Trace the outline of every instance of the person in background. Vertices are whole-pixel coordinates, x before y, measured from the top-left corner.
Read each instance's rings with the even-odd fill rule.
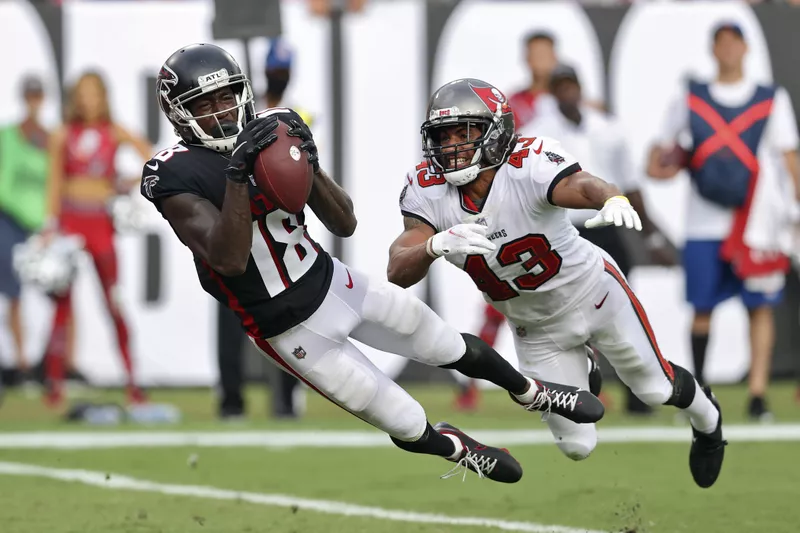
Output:
[[[530,73],[530,86],[512,94],[509,98],[509,103],[514,114],[516,128],[522,128],[536,117],[537,113],[546,112],[549,106],[547,106],[551,73],[558,63],[555,48],[555,39],[551,34],[538,31],[529,34],[524,41],[526,53],[526,60]]]
[[[792,225],[784,215],[800,190],[800,164],[798,160],[798,130],[789,94],[784,88],[773,84],[759,85],[744,76],[744,59],[748,49],[742,28],[735,21],[717,25],[712,34],[713,53],[718,69],[716,79],[709,83],[690,80],[668,109],[663,126],[649,157],[648,174],[655,179],[670,179],[688,165],[691,182],[688,201],[683,263],[686,279],[686,298],[695,310],[690,332],[695,375],[701,384],[705,382],[704,369],[713,309],[731,296],[740,296],[749,316],[751,360],[747,412],[752,420],[769,421],[772,417],[765,400],[775,339],[773,308],[780,300],[789,260],[784,255],[771,253],[781,247],[775,240]],[[756,236],[764,248],[752,249],[753,240],[748,235]]]
[[[29,366],[25,357],[25,346],[20,304],[21,288],[20,281],[13,267],[13,247],[23,242],[43,225],[45,216],[47,171],[48,167],[46,150],[48,133],[38,119],[44,99],[44,89],[42,81],[36,75],[23,78],[21,95],[24,101],[26,111],[22,122],[0,127],[0,292],[9,300],[8,325],[13,341],[15,367],[3,375],[6,385],[14,385],[30,379]]]
[[[110,109],[106,84],[99,73],[87,72],[81,76],[70,90],[66,108],[64,125],[51,136],[49,146],[50,168],[48,184],[48,209],[49,217],[45,230],[46,234],[57,231],[67,235],[80,235],[85,240],[85,249],[91,256],[102,287],[104,299],[115,328],[118,346],[127,380],[127,396],[130,403],[144,402],[144,395],[134,382],[132,357],[130,353],[128,328],[121,309],[117,285],[118,267],[114,241],[114,224],[107,205],[120,188],[128,189],[139,184],[138,180],[119,184],[115,160],[118,147],[127,144],[131,145],[145,162],[152,155],[152,147],[145,139],[133,134],[114,121]],[[50,384],[47,399],[50,404],[58,404],[63,396],[59,385],[66,366],[67,377],[79,377],[75,362],[74,336],[75,326],[70,292],[54,298],[56,307],[52,331],[45,355],[45,372]]]
[[[677,265],[677,251],[648,216],[627,143],[620,125],[608,114],[600,111],[585,102],[576,69],[568,65],[560,64],[551,72],[549,89],[557,104],[555,112],[539,116],[522,129],[522,137],[549,137],[559,139],[567,150],[580,160],[582,168],[596,175],[606,176],[607,180],[621,189],[640,216],[645,247],[652,263],[664,266]],[[628,277],[632,264],[631,254],[619,228],[614,225],[588,229],[583,224],[597,213],[593,210],[569,210],[569,217],[581,236],[606,251],[617,263],[624,276]],[[626,409],[629,414],[648,414],[652,412],[652,408],[637,398],[626,386]]]

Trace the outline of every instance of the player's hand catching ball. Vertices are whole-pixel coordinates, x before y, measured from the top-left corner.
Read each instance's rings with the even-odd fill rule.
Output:
[[[303,141],[298,147],[308,153],[308,161],[312,166],[314,173],[319,172],[319,165],[318,150],[314,141],[312,133],[301,117],[296,112],[292,111],[288,120],[289,129],[286,135],[297,137]]]
[[[620,226],[624,226],[629,229],[642,230],[642,224],[639,216],[625,196],[615,196],[606,200],[605,204],[595,217],[586,221],[584,225],[589,229],[611,225]]]
[[[238,136],[234,149],[230,155],[230,161],[226,169],[227,178],[237,183],[247,183],[253,172],[253,165],[259,153],[278,139],[277,134],[273,132],[278,127],[278,122],[275,116],[252,119]]]
[[[426,251],[430,256],[435,258],[452,255],[470,255],[474,254],[485,255],[495,250],[497,246],[486,238],[487,227],[479,224],[459,224],[429,238],[426,244]]]

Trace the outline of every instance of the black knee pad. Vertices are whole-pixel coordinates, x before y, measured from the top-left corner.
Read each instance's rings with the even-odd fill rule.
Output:
[[[696,394],[696,382],[693,375],[687,370],[677,364],[671,363],[674,372],[673,391],[672,395],[665,405],[671,405],[681,409],[689,408]]]

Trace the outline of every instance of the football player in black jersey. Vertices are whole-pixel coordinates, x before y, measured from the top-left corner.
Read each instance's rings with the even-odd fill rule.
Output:
[[[474,336],[458,333],[411,293],[384,280],[370,279],[332,257],[307,235],[303,214],[290,214],[277,209],[251,182],[253,160],[276,140],[278,120],[289,125],[289,134],[300,138],[314,168],[314,185],[307,205],[335,236],[351,237],[357,225],[350,196],[319,168],[317,149],[309,129],[295,111],[278,107],[256,115],[250,83],[229,53],[209,43],[183,47],[168,58],[157,77],[159,104],[182,140],[178,144],[155,155],[144,167],[141,191],[169,223],[180,240],[193,252],[197,274],[204,290],[236,312],[251,341],[269,359],[342,408],[389,434],[396,446],[411,452],[438,455],[491,479],[503,482],[518,482],[523,469],[506,450],[482,445],[446,422],[431,427],[421,406],[361,353],[348,338],[431,365],[454,369],[473,378],[486,379],[509,391],[513,399],[530,411],[550,411],[578,422],[594,422],[603,416],[602,403],[587,391],[525,378],[489,346]]]

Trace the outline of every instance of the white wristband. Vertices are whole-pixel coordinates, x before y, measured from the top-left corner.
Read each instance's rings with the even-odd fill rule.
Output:
[[[435,253],[432,248],[432,243],[433,237],[430,237],[426,242],[426,252],[431,258],[436,259],[440,257],[439,255],[435,254]]]

